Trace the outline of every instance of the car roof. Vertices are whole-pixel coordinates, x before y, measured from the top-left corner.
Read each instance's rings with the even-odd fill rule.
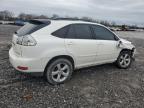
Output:
[[[102,25],[97,23],[85,21],[79,20],[51,20],[52,22],[59,23],[72,24],[78,23],[85,24],[89,24],[100,25]]]
[[[44,23],[58,23],[63,24],[61,23],[66,24],[73,24],[77,23],[86,24],[91,24],[104,26],[98,23],[87,21],[80,20],[66,19],[52,19],[54,20],[48,19],[35,19],[30,21],[38,21]]]

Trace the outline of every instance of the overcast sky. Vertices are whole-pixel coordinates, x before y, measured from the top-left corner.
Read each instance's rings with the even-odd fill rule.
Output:
[[[75,16],[79,17],[86,16],[91,17],[97,19],[107,20],[114,21],[118,23],[123,23],[144,25],[144,0],[0,0],[0,11],[5,10],[9,10],[13,12],[18,15],[20,12],[38,14],[45,14],[49,16],[53,14],[57,14],[61,16]]]

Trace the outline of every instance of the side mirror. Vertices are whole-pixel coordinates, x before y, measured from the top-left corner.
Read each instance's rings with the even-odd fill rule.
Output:
[[[120,39],[118,42],[118,45],[116,46],[120,47],[122,45],[122,41]]]

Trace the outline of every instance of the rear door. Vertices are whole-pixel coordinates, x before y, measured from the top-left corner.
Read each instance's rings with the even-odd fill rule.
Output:
[[[118,39],[111,31],[104,27],[99,25],[94,25],[90,26],[92,27],[95,38],[96,38],[96,42],[98,43],[97,55],[96,60],[97,61],[100,63],[105,62],[112,61],[116,59],[117,59],[119,53],[119,49],[117,47],[117,41]]]
[[[69,26],[69,29],[67,34],[65,38],[65,43],[67,51],[76,58],[76,65],[79,66],[85,66],[93,64],[95,62],[96,56],[97,46],[95,41],[92,35],[92,34],[91,30],[90,25],[84,24],[73,24]]]

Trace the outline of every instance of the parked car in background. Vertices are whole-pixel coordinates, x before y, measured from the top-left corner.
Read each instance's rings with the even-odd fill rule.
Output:
[[[81,21],[59,20],[46,20],[41,19],[37,20],[32,20],[24,26],[17,31],[13,36],[12,43],[12,47],[9,52],[9,58],[11,63],[16,70],[21,71],[27,73],[41,72],[46,78],[49,83],[54,84],[58,84],[63,83],[71,78],[73,71],[76,69],[103,64],[107,63],[111,63],[115,62],[119,68],[127,69],[131,64],[133,56],[134,58],[135,49],[134,45],[130,42],[126,40],[120,38],[108,28],[100,24],[88,22]]]
[[[14,21],[14,24],[19,26],[23,26],[28,22],[23,20],[18,19]]]

